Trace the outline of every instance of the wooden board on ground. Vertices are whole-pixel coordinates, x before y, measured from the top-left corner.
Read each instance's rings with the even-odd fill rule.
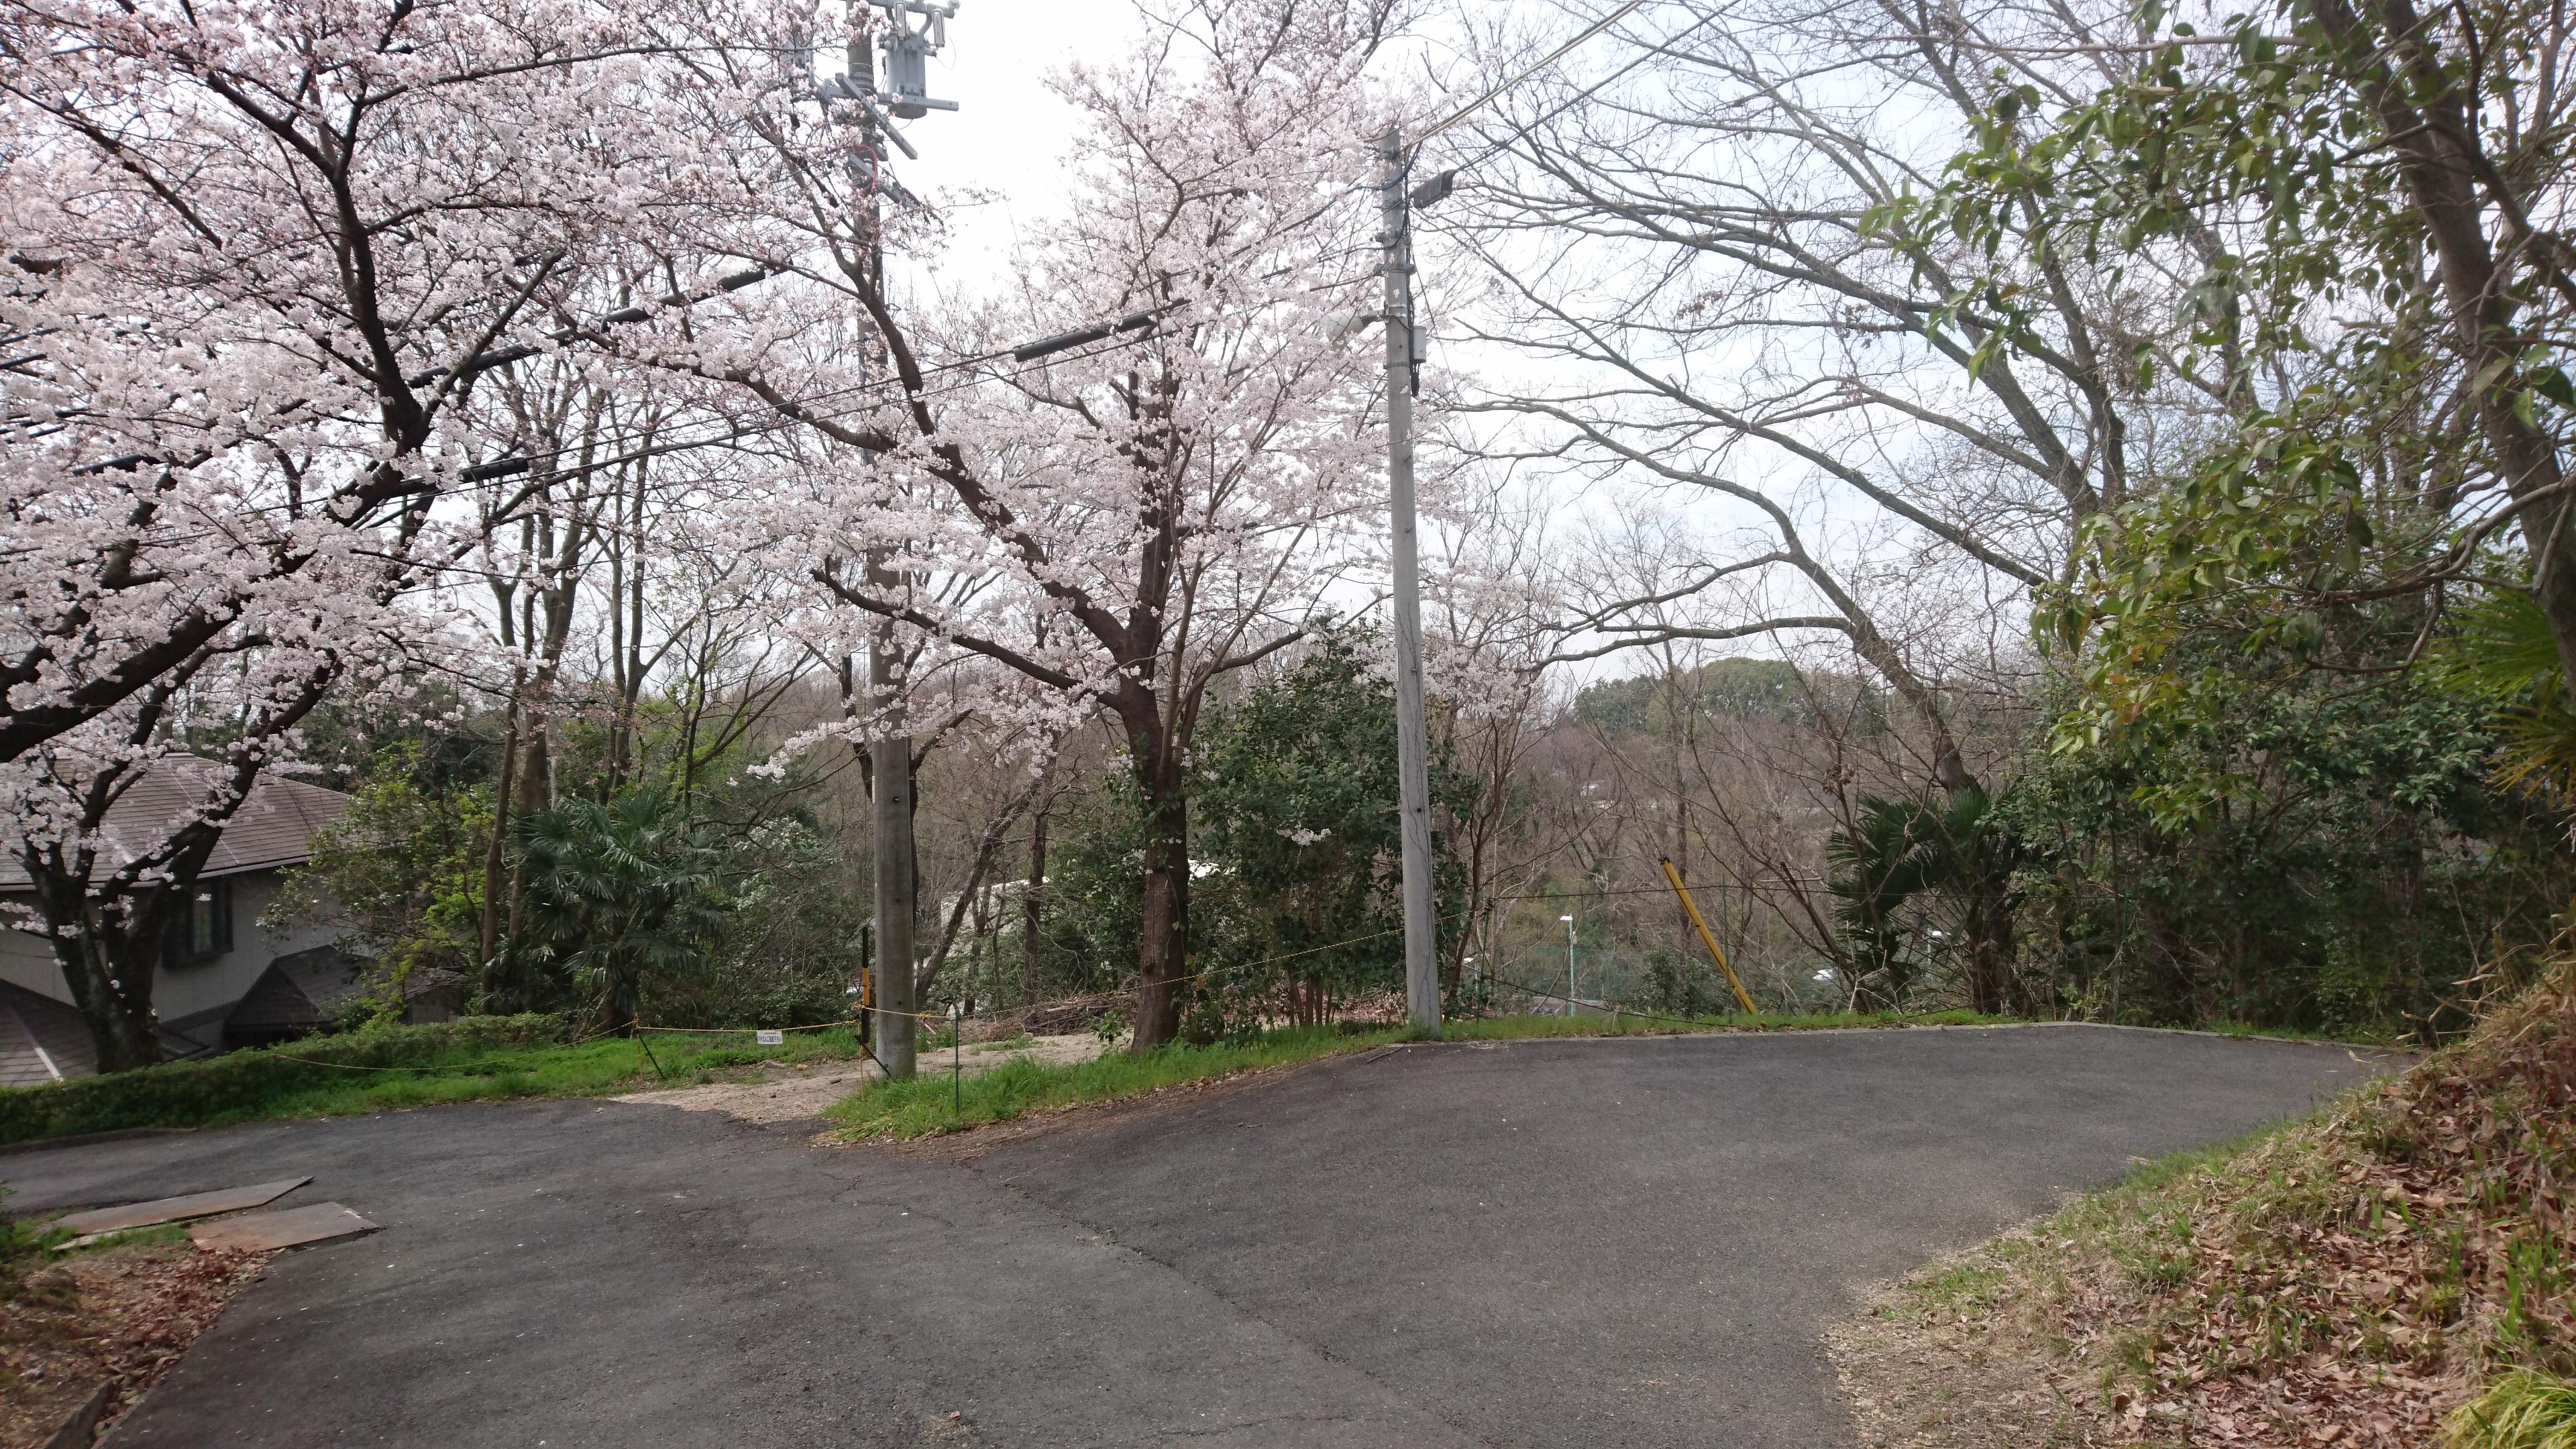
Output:
[[[190,1235],[200,1248],[257,1251],[280,1249],[374,1230],[377,1226],[336,1201],[273,1212],[250,1214],[192,1226]]]
[[[83,1235],[104,1234],[261,1207],[311,1181],[310,1176],[141,1202],[70,1214],[53,1225]]]

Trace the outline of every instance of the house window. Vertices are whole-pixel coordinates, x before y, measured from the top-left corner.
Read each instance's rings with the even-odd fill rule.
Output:
[[[165,965],[176,966],[202,962],[227,953],[232,947],[232,900],[229,880],[200,881],[192,899],[172,922],[165,948]]]

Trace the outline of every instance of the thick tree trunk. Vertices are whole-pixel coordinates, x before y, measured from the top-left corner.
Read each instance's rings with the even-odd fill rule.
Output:
[[[2531,274],[2505,266],[2488,234],[2480,181],[2486,179],[2503,212],[2509,242],[2516,238],[2522,198],[2503,196],[2504,180],[2481,153],[2476,119],[2478,104],[2455,61],[2441,54],[2413,0],[2367,0],[2367,19],[2343,0],[2329,0],[2315,9],[2319,22],[2343,48],[2354,83],[2377,112],[2434,256],[2435,270],[2470,379],[2470,408],[2511,497],[2526,510],[2519,521],[2535,563],[2534,593],[2551,630],[2566,684],[2576,689],[2576,507],[2558,491],[2565,480],[2553,434],[2527,415],[2516,396],[2528,385],[2515,324]],[[2547,257],[2548,240],[2522,231],[2519,250]]]
[[[77,936],[53,935],[53,946],[67,986],[91,1034],[100,1072],[131,1070],[164,1060],[154,1000],[156,980],[171,912],[186,893],[174,887],[134,897],[132,914],[112,921],[85,901],[81,883],[48,878],[38,873],[39,891],[48,897],[48,919],[82,921]]]
[[[498,953],[501,928],[502,886],[519,738],[519,687],[515,679],[507,711],[494,799],[494,817],[483,866],[482,885],[483,893],[479,938],[481,967],[487,972]]]
[[[1189,878],[1186,784],[1176,750],[1140,751],[1138,763],[1145,798],[1144,873],[1141,907],[1139,977],[1132,1052],[1142,1056],[1177,1035],[1181,998],[1189,974],[1187,909]]]
[[[1968,951],[1968,980],[1973,1010],[1990,1015],[2026,1015],[2028,1004],[2013,966],[2014,940],[2010,904],[2000,898],[2001,884],[1988,881],[1969,882],[1963,930]]]

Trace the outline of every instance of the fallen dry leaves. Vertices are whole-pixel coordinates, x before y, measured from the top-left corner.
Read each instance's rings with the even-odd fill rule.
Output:
[[[106,1420],[121,1413],[186,1351],[241,1286],[258,1273],[266,1254],[204,1252],[183,1241],[125,1245],[74,1257],[31,1274],[0,1305],[0,1449],[30,1449],[45,1442],[59,1424],[103,1382],[113,1385]]]
[[[2564,981],[2531,992],[2471,1037],[2328,1113],[2237,1150],[2148,1174],[1884,1290],[1828,1344],[1868,1443],[1874,1446],[2186,1445],[2398,1449],[2435,1443],[2441,1416],[2507,1366],[2576,1374],[2576,1233],[2571,1233],[2569,1174],[2576,1173],[2576,994]]]

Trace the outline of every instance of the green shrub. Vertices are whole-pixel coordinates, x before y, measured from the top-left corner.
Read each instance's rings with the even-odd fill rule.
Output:
[[[566,1024],[558,1016],[531,1014],[505,1017],[470,1017],[446,1023],[379,1026],[344,1035],[310,1038],[277,1046],[28,1088],[0,1089],[0,1143],[147,1126],[187,1127],[257,1115],[280,1100],[365,1070],[431,1070],[469,1063],[494,1050],[564,1041]]]
[[[0,1302],[4,1302],[15,1292],[28,1268],[41,1258],[43,1236],[33,1224],[7,1215],[5,1204],[8,1190],[0,1186]]]

